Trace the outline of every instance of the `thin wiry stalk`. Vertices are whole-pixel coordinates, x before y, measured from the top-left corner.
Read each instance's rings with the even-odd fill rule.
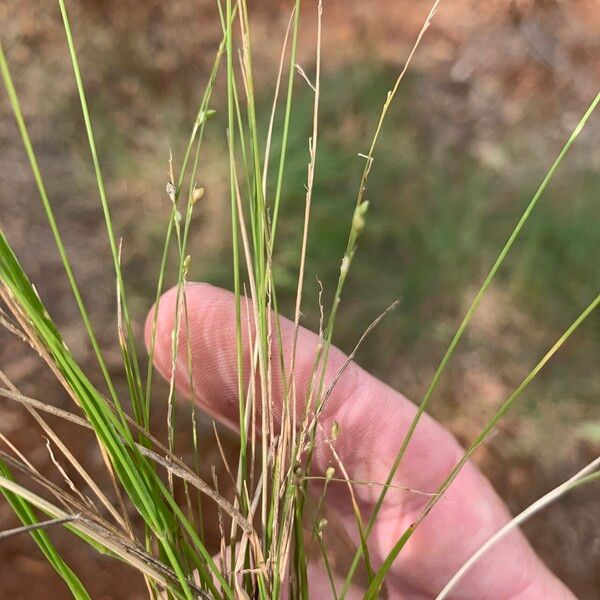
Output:
[[[340,273],[327,325],[322,353],[317,359],[321,361],[322,366],[318,393],[317,398],[321,395],[325,377],[328,354],[331,345],[334,327],[341,298],[342,291],[356,250],[356,242],[364,226],[364,218],[369,204],[364,199],[367,183],[374,159],[374,154],[387,114],[408,69],[425,33],[429,27],[441,0],[436,0],[433,4],[400,73],[397,78],[393,87],[388,93],[381,112],[367,155],[361,155],[365,160],[365,165],[358,189],[353,218],[346,249],[340,268]],[[341,595],[342,599],[347,590],[343,589]]]
[[[305,212],[300,257],[300,265],[298,278],[294,317],[295,331],[293,348],[295,353],[301,310],[302,297],[308,238],[308,232],[311,212],[317,154],[318,136],[318,124],[320,97],[321,53],[322,39],[322,19],[323,9],[322,0],[319,0],[317,10],[318,14],[317,23],[316,68],[314,88],[313,115],[313,124],[312,135],[309,141],[309,152],[310,158],[307,177],[307,189],[305,201]],[[291,371],[294,372],[294,358],[292,358]]]
[[[19,100],[12,79],[1,42],[0,43],[0,70],[3,80],[32,171],[50,228],[74,297],[83,320],[86,331],[107,386],[114,401],[118,401],[117,395],[86,309],[59,230],[51,203],[49,199],[21,108]]]
[[[92,523],[79,516],[77,520],[71,519],[71,515],[22,486],[0,474],[0,487],[20,497],[54,518],[71,520],[67,523],[69,529],[73,529],[91,539],[112,552],[126,562],[164,586],[168,586],[168,580],[164,575],[169,572],[163,565],[160,571],[157,567],[157,561],[148,556],[140,549],[127,544],[122,540],[118,540],[100,529]],[[204,598],[211,598],[191,582],[190,586],[194,588],[195,593],[199,594]],[[169,578],[173,580],[175,575],[171,574]]]
[[[365,600],[373,600],[377,597],[378,591],[386,575],[400,552],[419,525],[426,517],[455,479],[472,454],[487,438],[500,419],[505,415],[522,393],[550,360],[600,303],[600,294],[598,294],[586,308],[559,338],[507,399],[501,407],[486,425],[465,453],[461,459],[438,488],[435,495],[427,503],[415,521],[410,525],[391,550],[373,579],[365,596]]]
[[[562,161],[570,149],[600,101],[600,92],[592,102],[571,134],[554,162],[546,174],[541,183],[506,242],[473,300],[435,372],[433,377],[421,401],[400,447],[386,480],[386,485],[392,481],[404,455],[420,419],[426,409],[443,373],[474,314],[509,252]],[[384,487],[376,503],[366,528],[368,536],[372,528],[387,494],[388,487]],[[356,555],[346,580],[345,589],[349,587],[353,573],[358,563],[360,549]]]
[[[246,91],[248,125],[252,150],[252,175],[254,186],[250,215],[254,254],[247,254],[246,258],[254,257],[255,290],[252,294],[256,317],[256,326],[259,355],[258,368],[261,386],[261,426],[262,470],[266,474],[269,469],[267,462],[269,449],[270,413],[270,405],[268,395],[269,363],[267,309],[265,305],[267,296],[267,285],[265,253],[266,234],[267,228],[264,191],[262,185],[262,171],[260,163],[260,150],[255,102],[249,20],[246,1],[240,0],[240,28],[242,43],[242,73]],[[267,527],[268,479],[263,477],[261,519],[264,527]]]
[[[156,340],[156,330],[160,300],[164,287],[164,281],[167,267],[168,251],[171,243],[177,211],[177,204],[184,181],[188,163],[198,131],[198,125],[202,119],[205,110],[207,110],[209,101],[225,48],[226,39],[224,34],[217,51],[210,75],[209,82],[201,100],[183,158],[181,172],[174,193],[174,201],[172,205],[165,236],[155,295],[155,308],[151,326],[150,342],[148,352],[148,363],[146,385],[146,406],[149,408],[152,388],[153,374],[153,362]]]
[[[281,420],[281,427],[284,433],[280,438],[280,444],[286,444],[288,433],[296,431],[295,391],[294,378],[297,338],[299,325],[308,238],[308,233],[312,202],[317,153],[318,133],[318,121],[320,98],[321,53],[322,39],[322,15],[323,11],[322,2],[318,2],[317,10],[316,71],[315,78],[313,108],[313,124],[312,135],[309,141],[309,154],[310,158],[307,173],[307,189],[305,201],[305,211],[294,317],[295,328],[289,374],[286,373],[284,361],[282,375],[285,382],[283,409]],[[288,108],[291,104],[291,95],[294,67],[293,62],[290,66],[290,79],[283,137],[287,145],[287,128],[289,121]],[[301,511],[292,510],[291,502],[292,497],[288,495],[282,514],[284,522],[293,514],[299,517]],[[276,197],[276,205],[277,209],[281,190],[280,184],[285,162],[285,147],[282,152]],[[296,547],[296,554],[298,563],[298,570],[304,573],[301,577],[305,578],[306,566],[301,547]],[[279,488],[283,482],[278,472],[282,472],[283,460],[279,457],[273,485],[275,489]],[[271,511],[273,515],[279,515],[279,497],[273,494]],[[284,566],[278,564],[280,553],[276,552],[276,569]],[[302,544],[303,540],[297,540],[296,546]],[[272,241],[268,253],[272,255]],[[273,535],[275,543],[278,543],[277,536]],[[279,335],[280,345],[281,349],[281,336]],[[274,227],[277,214],[274,217]],[[272,239],[274,234],[272,229],[271,233]],[[290,413],[290,404],[293,409]],[[295,10],[300,10],[298,5]]]
[[[179,347],[180,330],[182,309],[185,304],[185,282],[191,261],[191,257],[187,253],[187,246],[194,206],[201,198],[204,192],[204,188],[196,188],[196,175],[199,163],[200,151],[204,135],[205,123],[214,112],[207,109],[212,89],[212,79],[210,79],[205,98],[205,104],[200,113],[194,127],[199,129],[198,138],[195,157],[190,177],[190,183],[184,227],[182,234],[178,217],[179,212],[175,212],[175,228],[180,258],[179,265],[175,307],[174,324],[171,347],[172,352],[171,375],[169,384],[167,424],[169,449],[172,453],[174,446],[175,424],[174,400],[175,386],[175,372]],[[187,349],[189,367],[189,375],[193,390],[193,379],[191,365],[191,353],[188,336]],[[192,392],[192,404],[196,403]],[[174,179],[171,167],[171,182]]]
[[[120,292],[124,320],[127,334],[128,356],[131,361],[133,379],[131,384],[135,394],[131,402],[137,407],[141,415],[146,413],[142,406],[144,400],[138,359],[128,306],[124,283],[119,258],[118,248],[114,232],[111,215],[100,165],[87,101],[69,19],[64,0],[59,0],[59,4],[68,45],[87,135],[105,222],[117,282]]]
[[[133,539],[133,533],[130,525],[118,511],[113,506],[97,484],[71,452],[60,438],[37,411],[34,407],[27,403],[23,403],[26,409],[38,424],[57,446],[81,476],[86,483],[120,526],[129,531]],[[0,369],[0,380],[8,387],[7,391],[20,396],[19,391]]]
[[[229,178],[231,213],[232,241],[233,272],[235,305],[237,376],[238,386],[240,449],[238,477],[244,480],[248,473],[247,454],[246,411],[244,385],[243,345],[242,336],[241,311],[241,281],[239,255],[238,211],[235,184],[235,162],[234,158],[235,136],[234,95],[233,50],[233,12],[231,0],[226,1],[226,18],[227,28],[226,32],[227,68],[227,93],[228,123],[227,134],[229,154]]]
[[[3,235],[0,235],[0,274],[4,289],[0,287],[0,293],[21,327],[31,339],[39,352],[76,402],[83,408],[95,431],[108,453],[120,479],[137,509],[153,532],[161,534],[158,542],[165,552],[178,576],[184,595],[189,596],[190,591],[171,541],[162,535],[166,531],[172,531],[173,511],[177,520],[189,532],[190,526],[148,463],[136,449],[130,430],[114,415],[105,400],[91,384],[72,357],[31,284],[27,278]],[[221,576],[200,540],[196,536],[193,543],[217,579]],[[211,578],[207,577],[204,581],[209,588],[215,587]]]
[[[243,515],[221,495],[215,492],[213,488],[181,462],[176,460],[175,455],[169,454],[165,457],[141,444],[136,444],[137,448],[140,453],[176,476],[189,483],[206,495],[237,521],[239,526],[247,533],[255,535],[253,528]],[[16,401],[25,406],[30,406],[38,411],[42,411],[89,430],[94,430],[87,420],[72,413],[26,396],[15,390],[0,388],[0,396]],[[162,447],[163,452],[168,450]]]
[[[73,515],[67,517],[56,519],[51,519],[32,524],[19,527],[7,530],[0,531],[0,542],[11,537],[25,533],[29,533],[35,530],[46,529],[71,522],[78,519],[81,515]]]
[[[351,483],[353,486],[358,485],[369,487],[382,487],[386,484],[376,481],[351,479],[322,476],[311,475],[303,477],[308,481],[314,480],[317,481],[324,481],[334,483],[339,483],[344,484]],[[412,493],[424,496],[431,497],[435,495],[435,493],[430,493],[404,486],[391,484],[389,488]]]
[[[399,302],[397,299],[391,304],[379,315],[372,321],[362,334],[351,352],[347,357],[342,366],[336,374],[325,392],[322,401],[315,411],[308,429],[310,430],[317,425],[318,418],[323,411],[329,398],[334,391],[335,387],[346,370],[355,358],[358,351],[361,346],[366,339],[388,314],[395,309]]]
[[[348,488],[350,498],[361,546],[368,578],[371,580],[373,576],[373,572],[363,524],[363,517],[359,507],[350,477],[340,457],[331,441],[325,432],[325,440],[342,474]]]
[[[118,405],[119,401],[116,391],[101,351],[69,260],[42,177],[21,109],[20,103],[15,89],[1,43],[0,44],[0,70],[9,98],[11,105],[30,164],[38,190],[55,242],[56,246],[73,294],[84,324],[85,328],[113,402]],[[110,463],[107,459],[105,463],[112,480],[116,479]],[[117,498],[122,506],[122,500],[120,491],[115,487]],[[103,458],[106,456],[101,447]]]
[[[18,449],[3,436],[3,440],[18,459],[0,449],[0,458],[4,466],[10,468],[13,472],[24,476],[53,495],[62,506],[69,512],[74,512],[83,516],[97,524],[115,536],[122,537],[130,543],[135,543],[135,540],[131,540],[122,530],[106,520],[101,516],[87,503],[82,501],[71,493],[67,492],[44,476],[28,461]]]
[[[316,51],[317,57],[316,64],[315,83],[312,87],[314,91],[313,110],[313,122],[312,135],[309,141],[309,154],[310,158],[307,176],[307,188],[305,200],[305,207],[298,279],[294,315],[294,340],[292,346],[292,355],[290,367],[290,385],[292,389],[295,372],[295,364],[297,341],[301,311],[302,296],[304,281],[309,224],[311,211],[317,153],[318,133],[318,122],[320,95],[322,18],[323,9],[322,4],[320,0],[317,9],[318,14],[317,25],[317,42]],[[293,418],[292,429],[297,429],[297,423]]]
[[[600,465],[600,457],[599,456],[570,478],[544,495],[512,519],[478,549],[473,554],[462,566],[437,596],[435,600],[444,600],[470,568],[489,550],[509,533],[521,525],[530,518],[570,491],[584,484],[600,479],[600,472],[594,472]]]
[[[34,530],[30,532],[32,537],[48,561],[65,582],[76,600],[91,600],[82,583],[60,556],[44,530]],[[32,501],[22,497],[19,493],[0,484],[0,489],[15,513],[25,525],[32,525],[39,522],[32,508]],[[12,476],[4,461],[0,460],[0,479],[12,484]],[[63,514],[61,518],[69,517],[71,515]]]
[[[284,38],[283,47],[281,52],[275,88],[266,139],[263,165],[262,182],[262,186],[265,191],[267,190],[267,178],[269,170],[269,162],[271,151],[271,144],[278,100],[283,72],[286,51],[291,28],[294,20],[295,8],[293,8],[290,16]]]
[[[317,354],[315,361],[315,374],[317,365],[321,364],[321,372],[317,389],[311,384],[307,393],[306,412],[305,419],[308,419],[308,411],[313,401],[315,392],[317,399],[322,397],[328,355],[332,340],[334,326],[342,292],[351,262],[354,255],[357,239],[364,225],[364,217],[369,204],[363,200],[366,185],[373,161],[373,156],[385,118],[402,80],[428,26],[441,0],[437,0],[433,5],[412,49],[403,69],[397,79],[393,88],[388,94],[377,125],[366,160],[365,166],[357,194],[356,206],[346,250],[342,264],[322,347]],[[308,467],[310,467],[316,429],[314,426],[309,433],[311,441],[309,446]],[[347,590],[343,588],[341,598]],[[304,447],[303,443],[296,447]]]
[[[317,540],[321,553],[323,560],[323,562],[330,586],[331,587],[332,595],[333,600],[338,600],[338,596],[336,587],[336,583],[334,577],[332,568],[329,560],[328,553],[323,537],[323,532],[321,528],[317,533]]]
[[[285,171],[292,106],[294,82],[295,73],[294,66],[296,62],[298,34],[300,21],[300,10],[301,4],[300,0],[296,0],[294,7],[294,21],[292,33],[292,40],[290,56],[287,95],[281,139],[281,151],[278,169],[277,180],[273,206],[273,213],[270,234],[271,253],[272,255],[278,220]]]

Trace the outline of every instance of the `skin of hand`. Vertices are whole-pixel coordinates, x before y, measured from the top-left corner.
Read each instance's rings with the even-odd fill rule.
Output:
[[[510,519],[508,510],[487,479],[468,462],[453,483],[415,532],[396,560],[386,579],[388,598],[432,599],[474,551]],[[339,423],[339,434],[335,441],[335,448],[351,480],[384,482],[416,410],[414,404],[352,362],[336,384],[320,417],[321,431],[329,432],[334,422]],[[189,284],[185,287],[192,365],[192,377],[195,401],[205,412],[233,429],[238,428],[236,331],[234,298],[231,293],[207,284]],[[419,514],[428,499],[465,452],[452,435],[425,413],[420,420],[393,482],[368,541],[371,563],[377,568],[402,534]],[[571,592],[544,566],[520,531],[515,530],[498,543],[475,564],[454,589],[450,597],[459,600],[554,600],[575,598]],[[172,374],[171,339],[175,316],[176,290],[172,289],[163,296],[159,304],[154,361],[159,372],[168,380]],[[318,335],[300,327],[297,343],[295,376],[298,407],[302,409],[318,342]],[[345,485],[330,486],[327,496],[351,539],[357,544],[356,526]],[[179,391],[188,398],[192,395],[189,382],[186,328],[181,326],[175,382]],[[313,474],[322,475],[329,466],[338,466],[321,434],[317,441],[313,461]],[[363,517],[368,518],[380,492],[380,487],[356,485],[354,489]],[[332,346],[326,370],[326,389],[347,359],[341,351]],[[283,353],[289,366],[294,334],[294,323],[281,317]],[[281,382],[278,376],[280,363],[273,363],[274,416],[276,425],[281,412]],[[244,330],[245,372],[250,370],[248,332]],[[148,344],[153,316],[152,310],[146,322],[146,339]],[[242,300],[242,323],[247,323],[246,306]],[[324,591],[310,597],[325,597]],[[277,347],[271,355],[279,356]]]

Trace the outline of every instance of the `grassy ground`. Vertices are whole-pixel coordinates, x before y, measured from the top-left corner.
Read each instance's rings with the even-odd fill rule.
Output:
[[[515,18],[503,2],[476,18],[467,1],[445,11],[394,107],[371,178],[369,222],[344,296],[336,343],[347,350],[372,319],[397,297],[401,305],[362,349],[359,362],[412,397],[419,397],[460,316],[502,242],[588,99],[588,79],[593,70],[593,35],[586,36],[584,8],[561,23],[559,9],[524,4]],[[203,50],[216,40],[208,3],[177,2],[169,12],[156,3],[125,8],[109,3],[84,2],[73,8],[73,19],[88,35],[82,54],[103,163],[119,231],[124,237],[124,266],[133,290],[132,307],[138,334],[151,299],[168,205],[164,190],[169,145],[180,155],[197,102],[198,81],[204,75]],[[597,115],[541,204],[479,314],[432,405],[432,411],[466,443],[545,348],[590,299],[600,285],[598,236],[600,173],[597,143],[600,121]],[[339,21],[340,5],[333,2],[325,58],[331,62],[323,81],[322,124],[307,277],[306,324],[316,325],[317,275],[329,293],[337,275],[361,165],[358,156],[395,71],[390,48],[403,52],[427,9],[412,9],[395,29],[391,25],[397,8],[367,16],[355,6]],[[95,323],[112,323],[100,329],[102,346],[114,348],[114,288],[76,103],[56,11],[26,3],[8,3],[2,34],[7,37],[39,154]],[[596,454],[600,443],[597,403],[600,320],[596,314],[565,348],[477,457],[515,512],[528,504]],[[70,344],[84,360],[87,352],[33,189],[4,97],[0,101],[0,218],[57,321],[67,329]],[[600,520],[594,489],[581,489],[530,523],[525,529],[546,560],[584,598],[595,598],[600,588],[600,554],[592,525]],[[208,195],[194,224],[191,244],[197,257],[190,276],[230,287],[230,254],[227,233],[225,148],[214,144],[203,165],[202,180]],[[284,306],[291,306],[301,226],[311,116],[309,91],[294,113],[285,201],[289,220],[281,221],[281,240],[276,266]],[[54,580],[26,537],[0,545],[2,568],[0,587],[15,598],[62,597],[63,587]],[[95,597],[120,598],[129,582],[126,569],[69,548],[70,538],[57,537],[70,562],[81,569]],[[57,394],[33,358],[2,337],[0,364],[28,394]],[[272,84],[269,67],[279,51],[268,42],[285,18],[273,2],[255,24],[264,64],[263,85]],[[3,431],[22,431],[23,447],[31,448],[42,467],[51,470],[42,442],[17,408],[3,404]],[[13,523],[1,507],[0,524],[5,529]],[[265,93],[261,113],[267,119],[269,97]],[[215,128],[224,127],[225,115],[217,115]],[[115,353],[110,364],[117,371],[121,360]],[[139,580],[128,595],[144,588]],[[33,583],[23,591],[23,576]],[[98,456],[85,457],[91,466]]]

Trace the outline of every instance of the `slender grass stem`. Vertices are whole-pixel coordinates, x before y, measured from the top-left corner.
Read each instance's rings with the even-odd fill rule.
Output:
[[[456,348],[480,303],[513,245],[561,163],[600,101],[599,93],[592,102],[573,131],[552,165],[511,233],[471,304],[452,339],[421,401],[401,444],[385,482],[385,486],[377,500],[366,528],[366,534],[369,535],[374,525],[391,483],[396,473],[420,419],[426,409],[444,371],[454,353]],[[341,594],[342,599],[349,586],[354,572],[358,564],[360,548],[355,555],[352,565],[346,578],[344,589]]]
[[[600,466],[600,457],[597,457],[572,477],[547,493],[529,506],[510,521],[480,547],[462,566],[438,595],[435,600],[444,600],[471,567],[488,551],[508,534],[533,516],[570,491],[582,485],[597,481],[600,477],[600,471],[593,472]]]
[[[118,402],[118,397],[92,325],[70,262],[43,179],[24,118],[16,90],[13,83],[4,51],[0,41],[0,71],[11,105],[32,171],[34,178],[42,203],[60,258],[85,327],[90,342],[113,401]]]
[[[384,579],[392,566],[397,556],[416,530],[419,525],[427,516],[456,478],[470,457],[485,441],[498,422],[509,410],[521,394],[536,377],[544,367],[585,320],[600,304],[600,294],[598,294],[586,308],[558,339],[508,398],[486,425],[457,464],[438,488],[435,495],[429,500],[418,517],[407,529],[396,543],[385,559],[382,565],[375,575],[365,595],[365,600],[374,600],[377,596]]]
[[[97,151],[95,139],[80,69],[66,6],[64,0],[59,0],[59,4],[68,45],[87,135],[105,222],[113,263],[116,278],[121,297],[123,316],[127,338],[127,350],[128,358],[131,362],[133,380],[131,385],[135,392],[132,402],[137,409],[140,419],[145,412],[143,408],[143,392],[138,358],[125,289],[119,257],[119,253],[113,226],[111,212],[109,206]]]

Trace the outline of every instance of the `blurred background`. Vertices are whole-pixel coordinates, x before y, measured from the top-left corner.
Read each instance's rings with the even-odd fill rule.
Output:
[[[397,297],[401,303],[364,345],[357,361],[411,398],[419,400],[463,313],[529,199],[598,89],[600,69],[600,11],[596,0],[527,0],[443,1],[394,103],[376,155],[367,195],[371,203],[367,225],[344,297],[335,342],[348,351],[372,320]],[[69,6],[117,234],[123,237],[123,260],[138,336],[153,296],[170,202],[165,193],[169,147],[179,163],[221,32],[213,0],[71,0]],[[431,412],[467,444],[550,345],[598,292],[600,281],[600,115],[594,115],[563,164],[487,296],[431,404]],[[323,281],[327,298],[338,273],[363,162],[356,153],[366,152],[384,98],[404,62],[431,4],[423,1],[333,0],[325,1],[321,122],[304,312],[307,327],[318,323],[317,276]],[[51,198],[86,301],[116,378],[126,385],[117,344],[114,278],[58,5],[53,2],[5,0],[0,4],[0,32]],[[564,480],[597,455],[600,448],[600,315],[593,315],[530,388],[475,459],[515,513]],[[53,243],[4,90],[0,94],[0,222],[74,352],[94,375],[94,362]],[[600,597],[600,508],[597,485],[575,491],[525,525],[526,534],[547,563],[583,600]],[[211,103],[218,115],[210,124],[198,180],[208,190],[193,223],[191,277],[231,288],[224,93],[222,77]],[[297,273],[312,106],[312,92],[298,76],[279,242],[275,259],[283,307],[291,306]],[[27,535],[0,542],[0,598],[69,598],[68,594]],[[260,1],[251,10],[259,109],[266,126],[291,1]],[[115,561],[97,555],[70,535],[54,530],[53,539],[97,599],[144,598],[143,580]],[[0,366],[23,392],[68,408],[69,402],[41,362],[2,330],[0,334]],[[0,399],[0,427],[41,470],[60,481],[38,430],[20,407]],[[314,72],[315,3],[305,3],[298,61],[311,78]],[[102,469],[89,441],[63,423],[53,423],[91,471]],[[15,526],[15,519],[5,502],[0,502],[0,530]],[[205,468],[220,461],[207,427]],[[161,395],[157,392],[155,427],[165,429]]]

